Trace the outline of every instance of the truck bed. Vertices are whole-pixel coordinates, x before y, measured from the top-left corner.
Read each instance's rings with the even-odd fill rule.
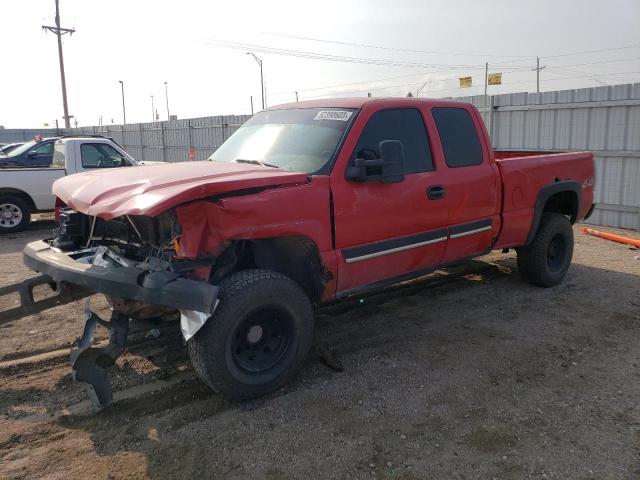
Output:
[[[539,200],[538,192],[544,190],[552,192],[555,186],[571,185],[576,193],[578,205],[578,215],[572,221],[581,220],[587,216],[593,203],[593,156],[591,152],[547,153],[528,151],[517,152],[512,151],[496,151],[495,156],[503,184],[503,194],[502,229],[494,248],[508,248],[526,244],[536,217],[542,213],[536,211],[536,205]],[[570,197],[561,199],[563,201],[572,201]]]

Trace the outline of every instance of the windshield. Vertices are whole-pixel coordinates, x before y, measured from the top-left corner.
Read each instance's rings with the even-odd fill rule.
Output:
[[[323,172],[332,159],[346,131],[355,117],[353,109],[341,109],[315,108],[313,109],[296,109],[264,111],[255,115],[239,129],[208,158],[212,161],[218,161],[260,164],[297,172],[314,173]]]
[[[9,152],[8,153],[7,155],[11,157],[19,155],[25,152],[37,144],[38,142],[34,141],[30,141],[15,149]]]

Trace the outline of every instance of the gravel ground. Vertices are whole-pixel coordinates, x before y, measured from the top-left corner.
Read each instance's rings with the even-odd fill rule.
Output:
[[[144,342],[144,329],[133,335],[129,351],[119,361],[111,376],[120,400],[98,416],[90,413],[83,388],[72,382],[66,359],[54,351],[67,348],[82,329],[82,302],[76,302],[0,327],[0,478],[184,478],[193,477],[247,479],[372,478],[405,479],[640,479],[640,349],[640,251],[580,233],[577,227],[574,263],[562,285],[549,289],[534,288],[518,279],[514,254],[493,254],[403,288],[320,310],[317,315],[317,342],[332,351],[345,368],[341,373],[326,367],[314,353],[297,380],[277,393],[255,402],[234,404],[207,390],[195,377],[174,325],[163,326],[160,339]],[[0,282],[4,285],[32,275],[21,263],[21,250],[26,242],[47,236],[51,221],[34,222],[28,232],[0,238]],[[106,309],[103,299],[91,299],[98,312]],[[53,350],[51,356],[28,357]]]

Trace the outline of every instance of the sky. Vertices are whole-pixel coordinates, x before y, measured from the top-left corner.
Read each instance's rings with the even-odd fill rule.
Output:
[[[483,94],[484,90],[484,63],[489,62],[489,73],[501,72],[503,84],[488,86],[488,94],[536,91],[536,57],[540,56],[541,91],[640,82],[640,0],[328,0],[308,2],[301,0],[242,1],[150,0],[60,0],[61,26],[77,30],[72,36],[66,35],[63,42],[69,109],[79,126],[122,123],[121,79],[124,83],[127,123],[153,121],[152,99],[161,121],[167,118],[166,91],[170,113],[182,118],[251,113],[250,96],[257,112],[260,108],[260,71],[257,62],[245,52],[252,51],[263,61],[267,106],[294,101],[296,90],[300,100],[326,97],[416,95],[428,98]],[[8,128],[34,128],[64,123],[56,38],[41,25],[54,25],[55,0],[0,0],[0,58],[5,68],[0,77],[0,124]],[[459,88],[459,77],[472,76],[472,88]]]

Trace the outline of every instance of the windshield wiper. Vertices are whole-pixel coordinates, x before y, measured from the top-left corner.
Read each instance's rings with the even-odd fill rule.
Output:
[[[233,160],[237,163],[242,163],[258,165],[267,167],[276,168],[281,168],[277,166],[257,160],[239,159],[238,159]]]

